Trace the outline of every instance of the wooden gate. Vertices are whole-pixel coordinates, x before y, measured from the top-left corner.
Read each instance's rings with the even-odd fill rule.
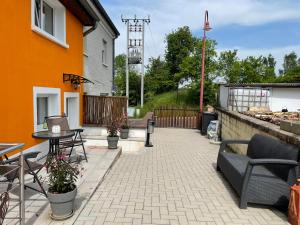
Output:
[[[83,111],[84,109],[84,114],[83,118],[84,122],[85,125],[104,126],[106,126],[112,122],[112,121],[119,120],[123,117],[126,112],[127,104],[127,98],[125,97],[118,97],[98,96],[94,96],[84,95],[84,104]]]
[[[154,110],[155,124],[156,127],[169,127],[182,128],[195,129],[199,128],[199,122],[200,114],[198,110],[192,109],[182,108],[166,107],[162,107]]]

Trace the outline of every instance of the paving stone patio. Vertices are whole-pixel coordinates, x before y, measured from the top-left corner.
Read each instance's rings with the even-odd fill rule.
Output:
[[[73,217],[67,220],[58,222],[54,221],[50,218],[50,207],[48,201],[45,196],[37,192],[27,188],[25,191],[25,209],[26,225],[30,225],[35,224],[39,225],[66,224],[73,224],[81,211],[84,207],[88,200],[101,182],[110,168],[117,159],[121,153],[121,148],[114,150],[110,150],[106,147],[95,140],[96,141],[87,141],[85,145],[86,147],[88,162],[82,161],[80,165],[81,173],[77,182],[78,190],[75,205],[76,210],[75,211]],[[18,215],[19,209],[17,202],[11,201],[9,211],[7,217],[13,217]],[[39,189],[37,185],[32,183],[32,176],[25,175],[26,183]],[[19,224],[18,220],[5,219],[4,224],[12,225]],[[47,176],[45,168],[39,174],[41,181],[44,181]],[[18,188],[10,194],[11,198],[16,198],[19,194],[19,188]],[[5,191],[6,186],[2,185],[0,187],[1,192]],[[45,189],[47,189],[47,182],[43,182]],[[79,155],[83,150],[77,148]]]
[[[195,130],[173,129],[156,129],[153,140],[154,147],[131,153],[123,153],[112,169],[98,188],[77,219],[75,225],[102,225],[125,225],[168,224],[173,225],[180,224],[184,225],[189,224],[228,224],[232,225],[265,224],[287,224],[286,215],[274,209],[265,208],[255,205],[250,205],[247,210],[238,209],[238,200],[235,194],[221,174],[215,171],[215,164],[219,147],[211,144]]]

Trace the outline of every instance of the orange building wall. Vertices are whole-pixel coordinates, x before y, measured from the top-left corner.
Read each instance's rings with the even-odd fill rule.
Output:
[[[64,92],[74,92],[75,90],[68,84],[63,84],[63,72],[68,73],[83,74],[83,28],[81,23],[70,13],[66,11],[66,30],[68,49],[61,46],[39,35],[31,30],[31,0],[6,0],[1,1],[0,12],[0,94],[0,142],[21,142],[26,144],[24,150],[40,142],[30,136],[34,131],[33,98],[33,86],[57,88],[61,88],[61,109],[63,112],[64,106]],[[80,99],[80,104],[81,124],[82,122],[82,91],[78,90],[81,92]]]

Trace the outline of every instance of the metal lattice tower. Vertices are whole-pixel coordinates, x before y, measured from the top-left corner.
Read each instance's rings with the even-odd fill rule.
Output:
[[[150,22],[150,16],[147,17],[149,18],[137,18],[135,14],[134,18],[121,18],[123,23],[124,22],[127,26],[127,44],[126,49],[127,47],[126,68],[126,96],[129,100],[129,65],[141,65],[141,107],[143,107],[144,101],[144,54],[145,32],[145,24],[149,24]]]

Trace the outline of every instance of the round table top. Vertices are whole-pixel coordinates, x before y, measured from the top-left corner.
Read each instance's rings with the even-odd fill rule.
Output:
[[[39,132],[34,133],[33,132],[32,137],[40,139],[60,139],[67,138],[71,137],[75,135],[75,132],[73,131],[62,131],[59,133],[54,133],[51,131],[41,131]]]

